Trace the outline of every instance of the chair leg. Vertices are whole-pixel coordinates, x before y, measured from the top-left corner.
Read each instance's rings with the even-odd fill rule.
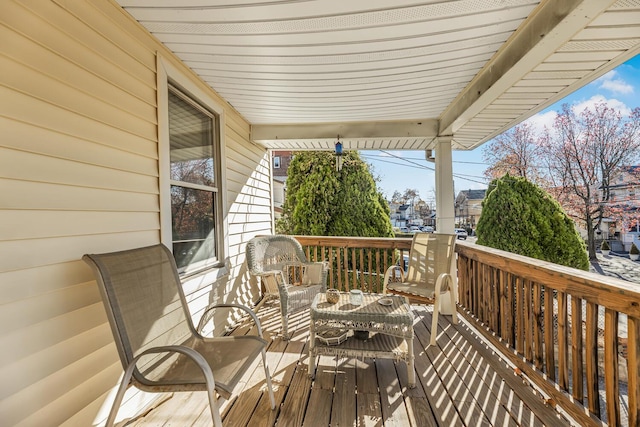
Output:
[[[221,417],[219,412],[218,401],[215,396],[215,390],[209,390],[208,388],[207,392],[209,400],[209,404],[213,422],[214,427],[222,427],[222,422]]]
[[[262,356],[265,373],[266,380],[270,401],[271,409],[274,410],[275,408],[275,401],[270,373],[268,368],[266,356],[266,352],[263,348],[262,352]]]
[[[454,324],[458,324],[458,319],[456,305],[456,297],[457,291],[456,293],[454,289],[451,289],[450,295],[451,299],[452,315],[452,320]]]
[[[135,368],[135,363],[132,363],[125,372],[121,381],[105,425],[107,427],[113,427],[114,425],[117,414],[133,372],[134,366]]]
[[[437,330],[438,320],[438,316],[440,308],[439,306],[440,302],[439,298],[436,296],[434,300],[434,306],[432,318],[431,332],[430,341],[430,347],[431,345],[435,346],[436,344]]]
[[[289,340],[290,338],[288,328],[288,316],[284,314],[281,315],[282,325],[282,331],[283,337],[285,340]]]

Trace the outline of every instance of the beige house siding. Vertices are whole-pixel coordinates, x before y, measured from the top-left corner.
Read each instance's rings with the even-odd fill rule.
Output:
[[[249,282],[244,263],[244,245],[254,234],[272,232],[270,170],[268,153],[249,141],[249,124],[178,62],[118,6],[109,1],[54,0],[4,1],[0,15],[0,184],[0,347],[0,379],[0,424],[25,426],[70,425],[86,426],[100,424],[106,415],[104,406],[122,371],[95,282],[89,268],[80,259],[84,253],[112,251],[160,242],[159,159],[156,77],[157,51],[223,106],[226,179],[226,206],[228,251],[226,259],[229,274],[218,278],[219,273],[194,277],[184,283],[195,316],[208,302],[221,298],[251,303],[258,299],[258,288]],[[149,396],[131,390],[121,416],[145,404]]]

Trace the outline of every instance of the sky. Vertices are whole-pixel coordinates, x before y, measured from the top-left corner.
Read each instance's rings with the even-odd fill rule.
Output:
[[[585,108],[596,103],[605,102],[610,106],[620,110],[626,116],[633,108],[640,107],[640,54],[587,85],[533,116],[526,121],[541,131],[545,125],[550,128],[556,114],[566,102],[577,111],[581,111]],[[402,193],[407,189],[416,189],[421,199],[432,203],[435,199],[435,185],[434,164],[426,161],[424,151],[361,151],[361,156],[372,166],[373,174],[378,180],[378,188],[386,198],[390,198],[396,190]],[[482,150],[490,141],[471,151],[453,150],[453,168],[455,193],[464,190],[486,188],[488,183],[483,173],[487,166],[483,161]]]

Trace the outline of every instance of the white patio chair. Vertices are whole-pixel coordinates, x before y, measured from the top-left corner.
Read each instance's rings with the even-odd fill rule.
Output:
[[[455,257],[454,250],[457,236],[452,234],[415,233],[413,238],[409,256],[409,260],[406,273],[401,266],[391,266],[386,271],[383,285],[383,289],[387,292],[406,296],[413,300],[430,303],[434,305],[431,330],[430,345],[436,345],[437,327],[437,321],[440,309],[440,300],[442,295],[450,291],[452,315],[454,324],[458,323],[456,308],[457,282],[452,275],[453,262]],[[401,281],[394,281],[397,277]]]

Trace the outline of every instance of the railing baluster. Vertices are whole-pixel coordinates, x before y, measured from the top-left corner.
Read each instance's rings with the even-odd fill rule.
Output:
[[[605,310],[604,357],[605,369],[605,387],[607,415],[607,421],[609,425],[620,425],[620,419],[619,391],[618,334],[618,312],[607,308]]]
[[[525,330],[524,334],[525,338],[524,354],[526,359],[530,362],[533,362],[533,335],[532,335],[534,319],[533,318],[532,295],[532,285],[530,280],[524,280],[524,318],[525,319],[524,324]]]
[[[571,295],[571,319],[572,375],[572,386],[574,398],[582,403],[584,397],[583,384],[584,377],[583,358],[583,349],[582,324],[583,320],[582,313],[582,300]]]
[[[587,385],[587,398],[589,411],[598,417],[601,416],[600,410],[599,391],[599,370],[598,363],[599,359],[598,352],[598,307],[595,303],[587,302],[586,313],[586,323],[585,327],[586,331],[585,338],[586,367]]]
[[[541,370],[543,367],[543,334],[542,332],[543,328],[542,321],[543,323],[542,307],[541,309],[542,301],[542,296],[541,285],[536,282],[533,285],[533,340],[534,348],[533,355],[536,368]]]
[[[376,257],[376,266],[378,275],[377,286],[376,292],[381,292],[384,278],[384,275],[386,271],[386,269],[380,269],[381,265],[380,260],[382,249],[378,249],[375,251]]]
[[[568,317],[567,310],[567,295],[563,292],[558,292],[558,312],[557,316],[558,320],[558,371],[559,369],[558,382],[559,386],[565,391],[569,391],[568,366],[568,334],[567,321]]]
[[[509,319],[508,314],[509,312],[508,307],[507,290],[506,277],[507,275],[505,271],[501,270],[498,273],[498,284],[500,303],[499,307],[500,321],[500,335],[504,340],[509,341]]]
[[[344,290],[342,282],[342,277],[343,271],[341,259],[342,259],[342,255],[341,254],[343,250],[343,248],[337,247],[336,250],[336,258],[335,256],[336,263],[337,283],[337,287],[340,291]]]
[[[515,291],[514,286],[514,278],[512,274],[507,272],[506,274],[507,294],[507,306],[509,322],[508,332],[509,334],[508,342],[511,347],[515,349],[515,338],[516,330],[515,332],[516,318],[514,312]]]
[[[545,371],[550,380],[555,381],[556,377],[555,360],[555,346],[554,333],[555,329],[554,320],[554,297],[553,292],[550,288],[545,288],[544,297],[544,333],[545,359],[546,367]]]
[[[357,266],[356,261],[356,250],[352,247],[350,251],[351,253],[351,265],[352,271],[351,269],[352,286],[351,284],[352,289],[357,289],[361,287],[359,286],[358,285],[358,269],[355,267]]]
[[[499,281],[499,271],[495,268],[491,267],[490,270],[491,272],[489,285],[491,290],[491,300],[492,298],[491,315],[493,328],[496,333],[500,334],[500,295],[498,283]]]
[[[524,323],[524,317],[523,300],[524,296],[523,285],[523,281],[520,277],[516,277],[515,285],[516,287],[516,351],[521,354],[524,354],[524,330],[525,332]]]
[[[640,319],[636,318],[632,316],[628,316],[628,328],[627,355],[629,410],[629,426],[640,426]]]

